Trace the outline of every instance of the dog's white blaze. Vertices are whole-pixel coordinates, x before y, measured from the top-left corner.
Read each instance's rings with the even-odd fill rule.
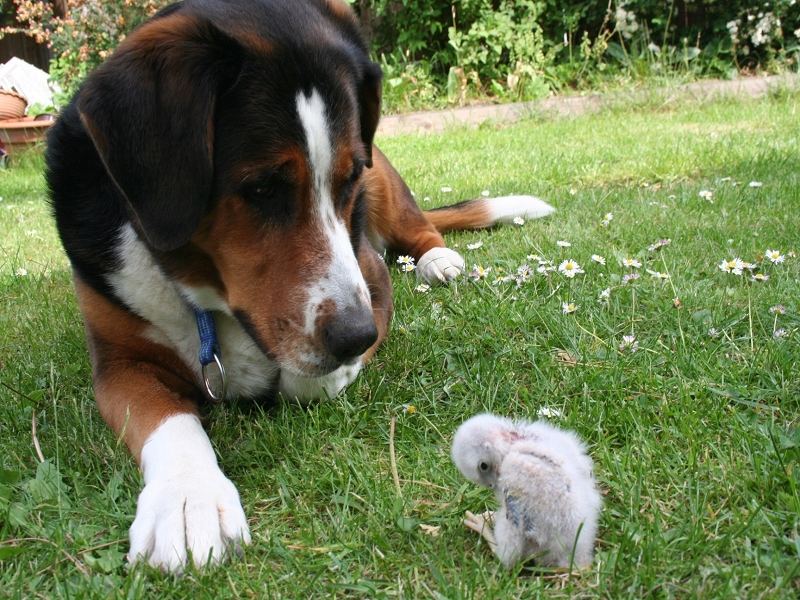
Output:
[[[298,115],[305,134],[309,161],[314,187],[316,214],[331,254],[331,258],[327,273],[318,281],[310,285],[309,296],[304,312],[306,334],[310,335],[314,333],[317,310],[322,301],[330,299],[335,302],[338,310],[355,305],[370,306],[369,292],[353,251],[348,230],[335,213],[331,189],[332,145],[325,104],[316,89],[312,89],[311,96],[306,96],[302,91],[298,93],[296,99]]]
[[[121,228],[117,253],[121,266],[119,270],[106,277],[115,292],[133,312],[151,323],[145,333],[149,340],[174,349],[194,372],[200,383],[199,340],[195,316],[175,284],[164,275],[147,248],[130,225],[126,224]],[[199,308],[215,311],[215,322],[228,382],[228,393],[233,397],[258,395],[268,391],[278,372],[278,366],[267,358],[231,314],[231,310],[220,296],[209,287],[195,288],[181,286],[183,294]]]

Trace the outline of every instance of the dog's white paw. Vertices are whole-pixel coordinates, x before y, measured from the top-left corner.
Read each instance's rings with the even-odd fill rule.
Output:
[[[248,526],[236,488],[218,467],[213,451],[198,419],[193,415],[180,415],[167,418],[148,439],[142,451],[142,462],[146,484],[138,499],[136,517],[130,530],[130,550],[128,556],[130,562],[144,561],[165,571],[181,572],[190,559],[197,567],[220,562],[228,553],[240,551],[242,545],[249,544],[251,540]]]
[[[417,272],[419,277],[423,279],[426,283],[448,282],[459,276],[464,272],[465,264],[463,259],[460,254],[446,247],[436,247],[431,249],[421,256],[417,264]]]

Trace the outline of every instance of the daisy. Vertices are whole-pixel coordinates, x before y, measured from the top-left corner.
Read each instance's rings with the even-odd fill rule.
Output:
[[[480,248],[484,245],[482,241],[478,241],[476,242],[467,244],[466,247],[469,250],[475,250]]]
[[[709,328],[707,333],[709,337],[716,339],[717,338],[721,335],[721,332],[717,329],[714,327],[710,327],[712,328]]]
[[[493,285],[499,285],[501,284],[510,282],[515,280],[514,276],[509,274],[509,275],[500,276],[496,277],[493,283]]]
[[[563,416],[563,412],[559,409],[544,406],[539,408],[536,415],[540,418],[559,418]]]
[[[664,280],[670,279],[670,275],[666,273],[662,273],[658,271],[654,271],[649,269],[646,269],[647,273],[651,275],[654,278]]]
[[[517,277],[522,279],[526,281],[534,274],[531,268],[528,264],[524,264],[517,268]]]
[[[599,301],[606,300],[610,298],[611,290],[611,288],[606,288],[600,292],[599,295],[598,299]]]
[[[773,338],[778,339],[786,338],[789,334],[787,330],[783,328],[777,328],[773,333]]]
[[[559,240],[556,242],[557,246],[564,248],[569,247],[571,247],[572,244],[570,242],[561,240]]]
[[[627,284],[632,281],[638,280],[641,276],[637,273],[629,273],[624,275],[623,274],[622,281],[623,284]]]
[[[562,303],[562,313],[566,315],[567,314],[571,314],[577,311],[579,307],[576,304],[572,303],[568,303],[564,302],[566,303]]]
[[[622,352],[629,349],[631,353],[635,353],[638,349],[638,342],[634,335],[626,335],[622,337],[622,341],[619,346],[619,350]]]
[[[549,275],[549,273],[555,270],[555,267],[551,265],[544,264],[540,264],[536,269],[537,273],[539,273],[545,275]]]
[[[402,255],[398,257],[397,262],[401,271],[406,272],[413,272],[416,268],[415,264],[415,260],[413,257],[406,255]]]
[[[407,414],[412,415],[410,414],[414,414],[417,412],[417,408],[412,404],[405,404],[400,408]]]
[[[513,219],[513,223],[516,225],[520,226],[524,225],[525,221],[522,217],[518,216]]]
[[[610,222],[611,221],[615,218],[614,217],[613,213],[609,212],[604,215],[603,220],[604,221]]]
[[[786,314],[786,308],[783,304],[778,304],[771,307],[770,307],[769,311],[771,314],[784,315]]]
[[[421,293],[427,293],[430,289],[430,285],[423,283],[421,283],[414,288],[415,291]]]
[[[530,254],[526,256],[526,260],[533,262],[539,262],[542,260],[540,256],[535,254]]]
[[[708,201],[712,201],[713,196],[713,192],[709,190],[701,190],[698,195],[703,199]]]
[[[749,184],[748,184],[750,188],[759,188],[763,186],[763,183],[759,181],[750,181]]]
[[[606,265],[606,259],[602,256],[597,254],[593,254],[592,256],[591,254],[591,260],[601,265]]]
[[[722,260],[718,267],[724,272],[729,273],[736,275],[741,275],[744,268],[744,262],[737,257],[732,259]]]
[[[485,190],[481,191],[481,196],[484,197],[489,197],[490,195],[490,191],[488,190]]]
[[[770,260],[773,264],[779,264],[785,262],[785,257],[781,254],[779,250],[773,250],[767,249],[765,253],[765,257]]]
[[[753,275],[752,274],[751,280],[755,282],[765,282],[769,280],[769,275],[761,273],[757,273]]]
[[[577,194],[577,189],[573,187],[571,187],[568,191],[569,194],[573,196]]]
[[[750,270],[748,271],[752,271],[758,266],[754,263],[750,263],[750,262],[743,261],[742,265],[743,269]]]
[[[633,268],[639,268],[643,265],[642,264],[641,262],[634,258],[626,258],[622,260],[622,265],[626,267]]]
[[[15,271],[15,275],[21,277],[27,276],[28,272],[26,268],[20,267]]]
[[[491,270],[491,267],[487,267],[485,268],[477,264],[473,264],[473,268],[470,273],[470,277],[477,281],[478,280],[485,279],[488,275]]]
[[[671,239],[661,239],[648,246],[648,251],[653,252],[671,244]]]
[[[682,308],[682,302],[680,298],[678,297],[674,297],[672,303],[674,308],[678,309]]]
[[[559,265],[558,269],[565,277],[570,278],[574,278],[576,274],[584,273],[584,271],[577,262],[576,263],[573,259],[569,259],[564,261]]]
[[[439,190],[443,193],[450,193],[453,191],[451,186],[442,186]]]

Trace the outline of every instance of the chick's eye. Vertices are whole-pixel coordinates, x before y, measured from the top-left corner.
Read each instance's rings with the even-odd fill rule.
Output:
[[[489,466],[486,462],[482,462],[479,464],[479,468],[481,472],[485,472],[489,470]]]

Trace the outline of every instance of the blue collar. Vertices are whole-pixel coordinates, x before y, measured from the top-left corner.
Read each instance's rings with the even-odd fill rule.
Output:
[[[221,358],[221,353],[216,333],[214,318],[211,311],[194,308],[200,342],[199,360],[203,379],[208,396],[214,401],[224,401],[226,394],[226,383],[225,370]],[[207,370],[212,363],[216,364],[221,391],[217,393],[214,388],[219,386],[213,386]]]

